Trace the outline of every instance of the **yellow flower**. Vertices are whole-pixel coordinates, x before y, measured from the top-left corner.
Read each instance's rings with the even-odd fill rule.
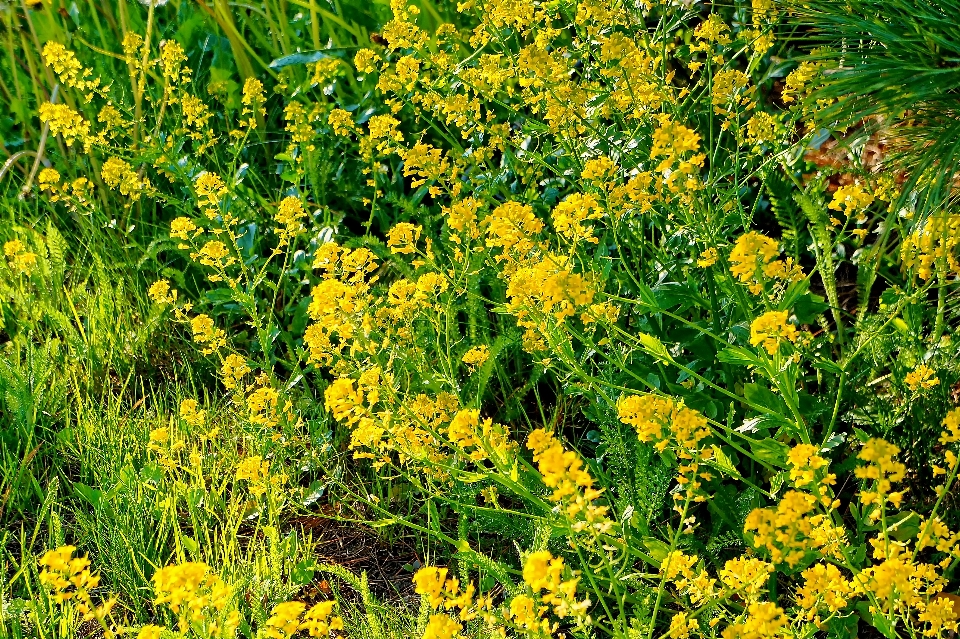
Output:
[[[191,239],[191,234],[198,230],[196,225],[189,218],[183,217],[178,217],[171,222],[171,228],[170,233],[171,237],[183,240],[187,240]]]
[[[501,247],[505,249],[515,248],[524,251],[532,247],[529,237],[538,233],[543,229],[543,222],[534,215],[532,207],[511,201],[498,206],[483,222],[486,227],[487,238],[485,243],[489,247]]]
[[[267,427],[273,427],[277,422],[277,412],[279,397],[279,393],[271,387],[264,386],[253,391],[247,398],[247,405],[249,410],[250,418],[252,423]]]
[[[78,113],[65,104],[60,103],[54,104],[48,102],[41,105],[39,111],[40,121],[49,125],[50,131],[53,135],[62,135],[66,145],[71,146],[75,141],[79,140],[87,151],[94,141],[90,133],[90,124]]]
[[[221,377],[225,388],[232,390],[236,388],[244,376],[251,371],[245,358],[240,355],[231,353],[224,360],[221,371]]]
[[[892,484],[903,480],[906,473],[906,467],[895,459],[900,451],[898,447],[880,438],[871,438],[863,446],[858,458],[868,463],[855,469],[855,476],[861,479],[874,482],[872,490],[868,490],[866,485],[860,493],[861,502],[865,508],[873,503],[881,506],[886,503],[890,503],[895,507],[899,507],[903,497],[903,491],[891,492]],[[880,517],[879,509],[873,509],[870,516],[874,520]]]
[[[757,232],[752,231],[742,235],[738,238],[730,255],[731,273],[747,286],[753,294],[759,294],[763,289],[765,280],[778,279],[786,282],[795,281],[803,277],[799,266],[793,264],[792,257],[785,260],[774,260],[779,254],[777,242]]]
[[[753,546],[765,548],[773,564],[787,563],[791,567],[796,566],[811,551],[818,550],[826,556],[839,556],[845,540],[845,532],[842,528],[833,526],[829,517],[823,514],[813,514],[818,502],[814,496],[797,491],[787,491],[774,509],[764,508],[754,509],[746,519],[744,530],[753,533]]]
[[[327,637],[333,630],[343,630],[343,622],[341,617],[337,616],[331,616],[335,603],[334,601],[323,601],[317,603],[306,612],[303,616],[303,620],[300,626],[300,630],[307,630],[310,637]]]
[[[430,617],[424,632],[422,639],[453,639],[460,636],[463,626],[448,615],[444,614],[432,614]]]
[[[180,417],[191,426],[198,427],[202,426],[206,420],[206,411],[198,408],[198,402],[194,399],[183,399],[180,405],[179,412]]]
[[[68,50],[61,44],[55,41],[47,41],[42,50],[42,55],[46,64],[53,69],[62,83],[76,89],[85,94],[85,101],[90,102],[93,98],[94,93],[99,91],[100,78],[90,78],[92,71],[83,67],[73,52]]]
[[[911,391],[915,391],[926,390],[932,388],[939,384],[940,380],[935,375],[935,371],[925,364],[920,364],[912,371],[906,375],[904,381]]]
[[[392,253],[410,254],[416,251],[416,243],[420,236],[423,227],[409,223],[397,223],[388,233],[387,244],[390,248]]]
[[[186,627],[190,623],[218,624],[220,629],[218,637],[232,637],[240,623],[240,617],[236,610],[227,610],[233,599],[233,592],[220,576],[213,572],[207,564],[200,562],[188,562],[181,564],[171,565],[157,570],[153,578],[156,605],[166,605],[179,619],[180,627]]]
[[[697,633],[699,630],[699,625],[696,618],[688,617],[686,613],[681,612],[674,615],[671,619],[670,625],[667,636],[673,639],[688,639],[691,632]]]
[[[673,121],[669,115],[661,115],[660,120],[660,127],[653,132],[653,143],[650,154],[651,161],[662,157],[655,170],[659,173],[671,171],[668,183],[672,185],[677,178],[684,174],[692,175],[702,166],[706,156],[701,153],[695,153],[699,150],[700,135],[693,130],[677,122]]]
[[[52,190],[55,185],[59,184],[61,177],[59,173],[55,169],[49,168],[44,168],[38,175],[37,182],[38,180],[38,185],[42,191],[47,191]]]
[[[300,616],[306,608],[305,604],[301,602],[286,602],[275,605],[269,618],[266,623],[265,636],[271,639],[287,639],[297,632],[300,627]]]
[[[819,563],[803,571],[804,584],[797,592],[797,604],[806,610],[807,620],[813,620],[815,613],[824,608],[830,612],[834,613],[846,607],[849,597],[853,591],[852,584],[844,577],[835,565],[827,563]]]
[[[771,355],[777,354],[781,341],[795,342],[797,338],[797,328],[788,321],[789,311],[770,311],[755,319],[751,324],[751,334],[750,343],[754,346],[762,346]]]
[[[219,206],[222,199],[227,193],[227,186],[218,174],[207,171],[203,171],[197,178],[194,184],[198,200],[198,204],[208,218],[212,219],[216,218],[219,213]]]
[[[817,473],[828,466],[827,460],[820,456],[818,447],[807,444],[798,444],[788,452],[788,461],[791,467],[790,472],[790,478],[796,487],[801,488],[809,486],[815,482]],[[824,474],[819,483],[825,488],[835,483],[836,477],[832,474]]]
[[[524,594],[516,595],[511,601],[509,608],[509,614],[512,621],[522,628],[532,630],[541,626],[541,612],[532,598]]]
[[[788,624],[784,610],[769,601],[760,603],[751,603],[747,608],[747,614],[745,619],[742,623],[732,624],[725,629],[722,634],[722,639],[772,639],[778,637],[785,637],[784,631]]]
[[[278,232],[280,236],[279,247],[282,247],[289,243],[290,239],[305,229],[302,220],[308,216],[302,202],[297,196],[286,196],[279,204],[274,219],[279,228]]]
[[[188,70],[184,70],[182,65],[187,59],[186,55],[181,45],[175,39],[168,39],[163,42],[160,49],[161,72],[164,78],[169,82],[176,83],[190,75]],[[135,55],[139,52],[128,52],[128,55]],[[128,49],[126,41],[124,44],[125,51]],[[138,50],[140,43],[135,43]],[[133,45],[134,41],[129,44]]]
[[[829,209],[846,213],[848,216],[866,208],[874,201],[874,196],[867,192],[861,184],[857,183],[839,187],[834,193],[832,201],[828,205]]]
[[[939,440],[941,444],[946,445],[950,443],[960,442],[960,408],[955,408],[946,415],[942,423],[944,429]]]
[[[329,113],[327,123],[337,135],[344,136],[348,136],[353,131],[355,127],[352,114],[346,110],[335,108]]]
[[[26,250],[26,246],[18,239],[6,241],[4,247],[4,253],[8,260],[11,269],[29,276],[36,265],[37,261],[37,255]]]
[[[433,608],[439,607],[443,600],[443,594],[448,572],[448,568],[443,568],[424,566],[418,570],[413,579],[415,586],[415,592],[421,595],[425,595],[430,606]]]
[[[703,251],[697,261],[697,265],[702,268],[706,268],[715,264],[719,257],[717,249],[713,247],[710,247]]]
[[[603,214],[598,201],[594,196],[575,193],[568,196],[553,209],[552,216],[553,224],[556,231],[562,236],[573,242],[585,241],[596,244],[600,241],[593,236],[590,226],[585,224],[589,220],[602,218]]]
[[[162,627],[150,624],[142,627],[137,635],[137,639],[161,639],[164,629]]]
[[[484,345],[480,345],[469,349],[463,356],[461,361],[466,364],[471,372],[475,370],[484,364],[490,356],[490,351],[488,346]]]
[[[380,56],[374,51],[370,49],[360,49],[355,56],[354,60],[354,64],[357,70],[361,73],[371,73],[377,70],[377,66],[381,60]]]
[[[766,590],[770,575],[775,569],[773,565],[753,557],[740,557],[726,561],[724,567],[719,572],[719,577],[724,586],[732,593],[749,601],[758,601],[762,593]]]
[[[177,298],[177,290],[171,289],[169,281],[165,279],[161,279],[151,285],[148,291],[149,296],[157,305],[165,305],[173,303]]]
[[[245,120],[241,120],[241,126],[246,126],[252,130],[256,128],[258,117],[264,117],[266,112],[263,106],[266,100],[264,89],[262,82],[256,78],[250,77],[245,80],[242,92],[243,116],[248,116]]]

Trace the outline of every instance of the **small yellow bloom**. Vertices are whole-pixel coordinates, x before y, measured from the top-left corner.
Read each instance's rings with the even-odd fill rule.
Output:
[[[770,311],[760,316],[752,322],[750,343],[754,346],[763,346],[770,355],[777,354],[781,341],[795,342],[798,334],[796,327],[788,321],[789,315],[788,311]]]
[[[934,370],[925,364],[920,364],[912,371],[906,375],[904,381],[911,391],[915,392],[932,388],[939,384],[940,380],[935,374]]]

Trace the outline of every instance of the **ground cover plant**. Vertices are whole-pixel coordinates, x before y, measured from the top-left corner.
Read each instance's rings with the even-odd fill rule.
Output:
[[[948,4],[921,1],[700,3],[501,0],[371,3],[298,1],[69,4],[45,0],[5,6],[0,88],[9,107],[3,118],[0,394],[2,407],[0,635],[14,637],[549,637],[951,637],[960,619],[958,291],[960,218],[955,212],[955,42]]]

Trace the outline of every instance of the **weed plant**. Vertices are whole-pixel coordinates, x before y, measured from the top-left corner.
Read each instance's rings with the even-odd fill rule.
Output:
[[[469,0],[450,7],[391,0],[389,9],[301,3],[223,4],[117,5],[120,21],[68,20],[44,3],[7,8],[6,84],[18,87],[13,119],[24,130],[34,107],[42,127],[22,137],[37,149],[11,159],[2,268],[4,433],[4,563],[0,630],[12,636],[263,637],[624,637],[948,637],[957,631],[960,522],[956,501],[960,428],[955,304],[960,217],[953,212],[955,172],[948,64],[952,48],[939,5],[865,1],[861,16],[836,3],[614,3],[597,1]],[[365,575],[316,561],[306,515],[375,527],[387,539],[412,538],[420,555],[408,568],[420,607],[377,601]],[[908,37],[897,38],[889,15],[907,15]],[[184,359],[175,366],[150,366],[171,351]],[[19,464],[43,449],[44,464]],[[11,24],[29,26],[14,44]],[[98,28],[99,48],[83,33]]]

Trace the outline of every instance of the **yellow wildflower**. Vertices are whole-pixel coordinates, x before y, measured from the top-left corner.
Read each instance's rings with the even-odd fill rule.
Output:
[[[750,343],[754,346],[762,346],[771,356],[778,352],[781,341],[795,342],[797,338],[797,328],[788,321],[789,311],[769,311],[760,316],[751,323],[751,332]]]

